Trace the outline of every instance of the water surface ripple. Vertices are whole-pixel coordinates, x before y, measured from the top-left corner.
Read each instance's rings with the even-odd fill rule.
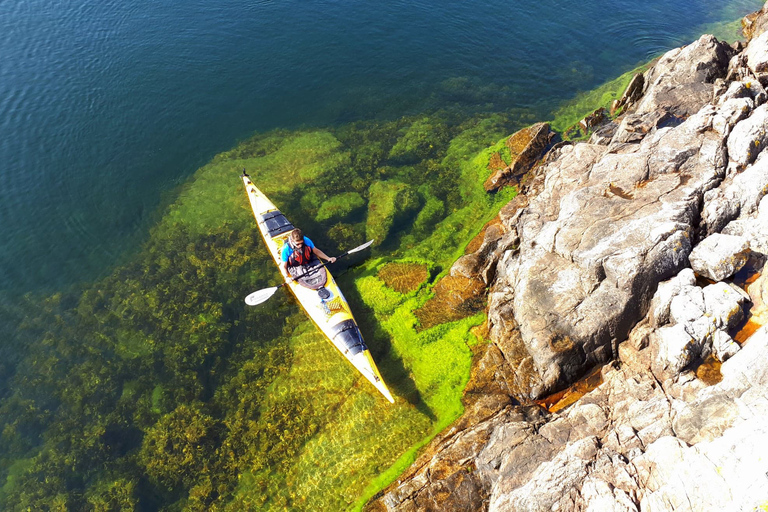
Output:
[[[380,3],[339,0],[123,1],[0,0],[0,291],[50,290],[94,277],[109,269],[126,250],[141,242],[165,193],[213,156],[254,131],[275,128],[335,124],[357,119],[384,119],[449,105],[462,109],[506,110],[517,107],[533,107],[545,114],[554,103],[596,85],[669,48],[688,42],[702,25],[739,17],[760,7],[760,1],[691,0],[683,3],[654,0],[643,2],[591,0],[577,4],[560,0],[545,2],[396,0]]]

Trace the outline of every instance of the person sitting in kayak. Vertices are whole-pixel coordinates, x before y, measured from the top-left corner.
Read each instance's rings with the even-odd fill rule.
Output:
[[[323,251],[316,247],[310,239],[304,236],[300,229],[294,229],[288,239],[282,250],[280,268],[281,272],[286,280],[293,279],[290,274],[289,268],[294,267],[300,267],[309,264],[313,257],[326,260],[331,263],[335,262],[337,258],[327,256]]]

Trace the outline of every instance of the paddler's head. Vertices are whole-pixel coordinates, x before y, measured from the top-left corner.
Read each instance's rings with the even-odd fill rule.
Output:
[[[291,245],[296,248],[302,248],[304,243],[303,232],[298,228],[291,232],[290,239]]]

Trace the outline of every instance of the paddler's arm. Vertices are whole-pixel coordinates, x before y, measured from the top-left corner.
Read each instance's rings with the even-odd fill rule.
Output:
[[[285,245],[281,253],[281,260],[279,265],[279,269],[285,280],[287,282],[292,279],[287,269],[288,267],[288,260],[289,252],[287,249],[287,244]]]
[[[287,269],[287,262],[282,261],[279,265],[279,268],[282,275],[283,275],[284,279],[286,282],[292,280],[292,278],[289,273]]]
[[[313,247],[313,253],[320,258],[325,260],[333,264],[336,260],[336,258],[327,256],[323,251],[316,247]]]

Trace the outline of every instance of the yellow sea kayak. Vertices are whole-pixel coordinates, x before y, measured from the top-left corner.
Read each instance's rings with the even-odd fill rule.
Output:
[[[363,339],[346,300],[331,274],[323,266],[319,265],[307,273],[306,277],[284,285],[290,289],[306,313],[325,336],[352,364],[390,403],[394,403],[393,398],[382,378]],[[281,263],[281,252],[291,233],[295,228],[267,197],[253,184],[246,172],[241,176],[257,223],[268,251],[277,265]],[[305,281],[305,286],[299,283]],[[252,303],[246,298],[247,303]]]

